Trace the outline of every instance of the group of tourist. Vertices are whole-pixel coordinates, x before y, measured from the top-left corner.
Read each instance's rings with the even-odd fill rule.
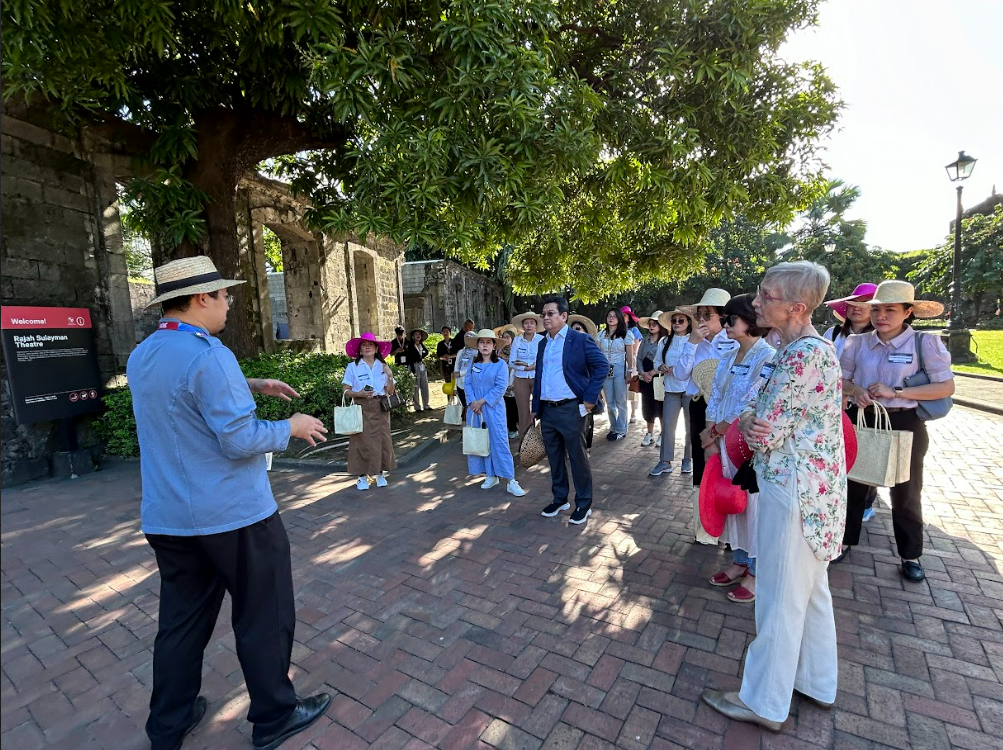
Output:
[[[675,471],[677,422],[683,416],[684,438],[679,473],[692,475],[694,541],[731,547],[731,564],[710,577],[737,604],[755,603],[756,635],[748,650],[739,692],[705,691],[703,701],[725,716],[780,731],[795,692],[824,707],[834,704],[837,681],[836,630],[826,571],[857,545],[874,488],[848,480],[843,414],[875,424],[875,403],[888,410],[893,428],[913,435],[910,479],[890,488],[892,524],[904,579],[922,581],[922,479],[928,440],[924,408],[954,393],[950,357],[938,337],[918,333],[911,320],[940,315],[941,304],[915,299],[913,286],[901,280],[859,285],[850,296],[826,302],[839,323],[820,335],[811,317],[825,299],[830,274],[816,263],[784,262],[768,270],[755,292],[735,295],[709,288],[696,303],[636,318],[628,307],[608,309],[601,329],[588,319],[571,313],[564,297],[546,297],[539,314],[527,311],[502,327],[477,329],[469,319],[455,338],[447,327],[434,355],[466,411],[466,425],[487,427],[489,455],[468,457],[470,474],[483,475],[482,490],[501,484],[515,497],[527,494],[516,479],[511,443],[539,426],[551,473],[551,499],[540,513],[550,519],[570,509],[569,524],[586,524],[592,512],[593,486],[589,452],[595,415],[606,409],[610,441],[623,445],[632,405],[646,426],[638,448],[659,450],[651,478]],[[156,268],[157,297],[165,312],[157,331],[136,348],[127,366],[141,448],[143,529],[156,554],[161,576],[160,619],[154,654],[153,692],[147,730],[154,748],[176,748],[207,711],[200,692],[201,660],[227,590],[232,595],[235,643],[248,686],[254,748],[274,748],[315,721],[332,701],[326,693],[297,699],[288,675],[295,623],[289,543],[266,476],[264,453],[284,450],[291,436],[319,443],[327,431],[319,420],[301,413],[279,422],[257,419],[252,392],[290,399],[299,395],[282,381],[245,379],[233,355],[218,339],[238,280],[223,279],[208,258],[188,258]],[[391,343],[368,332],[350,341],[342,392],[363,410],[363,430],[349,438],[348,467],[360,490],[386,486],[386,474],[395,466],[387,401],[396,388],[388,357],[415,374],[414,410],[429,409],[426,332],[398,329]],[[726,510],[713,502],[715,485],[735,504]]]

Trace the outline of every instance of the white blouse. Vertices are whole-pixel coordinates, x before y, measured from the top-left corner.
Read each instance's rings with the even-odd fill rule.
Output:
[[[754,400],[762,386],[767,380],[772,367],[765,367],[775,356],[776,350],[761,338],[748,350],[742,362],[736,364],[739,349],[737,348],[723,355],[718,365],[706,412],[707,421],[719,422],[726,421],[730,423],[736,420],[744,409]]]
[[[662,364],[674,367],[684,349],[687,339],[686,335],[675,335],[667,348],[664,341],[659,341],[657,352],[654,362],[656,371]],[[684,393],[687,388],[687,379],[678,378],[673,375],[662,375],[665,393]]]
[[[366,386],[372,386],[376,395],[386,395],[387,376],[384,371],[384,364],[376,358],[371,368],[362,358],[358,361],[350,363],[346,369],[343,382],[352,392],[362,392]]]

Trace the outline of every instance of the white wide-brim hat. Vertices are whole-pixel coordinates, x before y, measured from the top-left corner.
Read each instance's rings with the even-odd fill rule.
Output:
[[[146,309],[167,300],[192,295],[212,292],[246,283],[242,280],[222,278],[211,259],[206,256],[195,256],[172,261],[153,270],[157,296],[147,304]]]
[[[663,310],[657,310],[649,316],[642,317],[638,320],[640,328],[646,328],[651,320],[655,320],[661,323],[660,318],[663,313]]]
[[[542,318],[537,314],[531,311],[529,311],[516,316],[512,319],[511,324],[521,331],[522,329],[522,324],[525,319],[530,318],[534,319],[537,323],[538,330],[542,325]]]
[[[885,304],[902,304],[912,306],[914,315],[918,318],[935,318],[943,313],[945,307],[942,303],[930,300],[916,300],[914,286],[909,282],[894,280],[880,282],[871,300],[856,302],[856,304],[876,305]]]
[[[476,332],[471,332],[467,334],[478,340],[484,338],[493,340],[497,340],[499,334],[497,334],[494,330],[485,328],[480,330]]]
[[[731,295],[725,290],[718,288],[709,288],[704,292],[703,296],[699,302],[695,303],[695,307],[707,306],[712,307],[719,307],[723,308],[731,298]]]

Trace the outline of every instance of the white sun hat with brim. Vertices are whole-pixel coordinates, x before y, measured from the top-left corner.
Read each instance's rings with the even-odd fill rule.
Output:
[[[865,305],[900,304],[912,306],[915,317],[920,318],[935,318],[943,313],[945,307],[942,303],[930,300],[915,300],[915,287],[909,282],[894,280],[880,282],[871,300],[855,302],[855,304]]]
[[[640,328],[646,329],[652,319],[660,322],[660,317],[663,313],[663,310],[657,310],[650,315],[639,318],[638,322]]]
[[[724,307],[732,297],[726,290],[718,288],[709,288],[704,292],[703,296],[699,302],[695,303],[694,307],[708,306],[709,307]]]
[[[469,336],[478,340],[486,338],[496,341],[499,335],[494,330],[485,328],[475,332],[470,332],[464,337]]]
[[[534,319],[537,323],[538,330],[542,325],[542,318],[538,314],[531,311],[528,311],[524,313],[516,316],[512,319],[511,324],[521,331],[522,329],[522,324],[525,319],[530,318]]]
[[[156,296],[144,307],[148,308],[168,300],[192,295],[213,292],[246,283],[242,280],[222,278],[211,259],[206,256],[195,256],[172,261],[154,270]]]

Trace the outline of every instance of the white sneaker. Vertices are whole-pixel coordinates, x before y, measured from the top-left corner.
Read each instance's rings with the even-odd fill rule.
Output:
[[[662,445],[662,437],[661,433],[659,433],[656,439],[656,447],[661,447]]]
[[[508,482],[506,490],[509,494],[519,497],[525,496],[527,493],[515,479],[513,479]]]
[[[492,476],[487,476],[481,485],[479,489],[485,490],[490,489],[499,484],[499,478]]]
[[[519,437],[519,435],[518,431],[510,431],[508,434],[509,440],[513,440]]]
[[[386,477],[382,473],[377,475],[376,480],[376,486],[382,488],[388,485]]]
[[[650,433],[646,433],[642,439],[641,444],[643,446],[650,446],[654,438],[653,437],[652,433],[648,432]]]
[[[356,484],[357,489],[363,491],[368,489],[371,487],[366,476],[360,476]]]

